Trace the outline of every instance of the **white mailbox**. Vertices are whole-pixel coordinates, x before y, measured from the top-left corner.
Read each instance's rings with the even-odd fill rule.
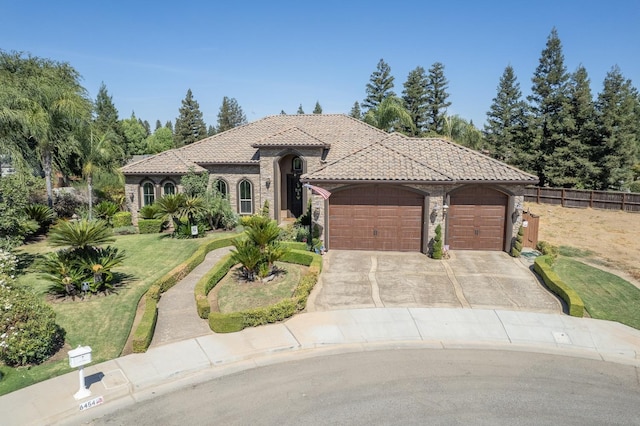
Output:
[[[81,367],[92,362],[92,351],[91,347],[87,346],[77,346],[79,347],[68,352],[69,358],[69,364],[71,368]]]

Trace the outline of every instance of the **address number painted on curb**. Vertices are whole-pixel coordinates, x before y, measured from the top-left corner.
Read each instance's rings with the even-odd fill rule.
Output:
[[[85,402],[79,405],[79,410],[82,411],[92,408],[103,403],[104,399],[102,395],[91,400]]]

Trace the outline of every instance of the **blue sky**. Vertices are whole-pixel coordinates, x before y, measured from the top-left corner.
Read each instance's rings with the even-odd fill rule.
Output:
[[[83,84],[93,99],[103,80],[122,118],[128,118],[132,111],[149,122],[174,120],[187,89],[191,88],[207,123],[215,125],[223,95],[236,98],[250,122],[281,111],[295,113],[300,103],[309,114],[318,100],[326,113],[348,113],[355,101],[363,101],[366,83],[381,57],[391,66],[398,95],[409,72],[419,65],[427,69],[435,62],[443,62],[449,83],[450,112],[483,124],[504,67],[512,64],[525,95],[529,93],[531,79],[550,31],[555,26],[562,41],[567,69],[573,72],[579,64],[586,66],[594,95],[600,91],[605,74],[617,63],[624,75],[640,87],[640,0],[446,1],[272,1],[185,1],[181,2],[111,1],[62,1],[0,0],[0,47],[71,63],[83,76]]]

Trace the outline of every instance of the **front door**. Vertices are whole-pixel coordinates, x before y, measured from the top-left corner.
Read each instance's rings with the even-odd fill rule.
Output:
[[[292,215],[297,218],[302,215],[303,207],[303,200],[302,193],[303,189],[299,179],[299,175],[295,174],[287,174],[287,186],[288,208]]]

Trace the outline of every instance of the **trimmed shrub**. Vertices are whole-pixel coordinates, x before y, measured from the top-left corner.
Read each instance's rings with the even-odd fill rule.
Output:
[[[114,214],[112,219],[113,223],[113,227],[116,228],[132,226],[132,217],[130,212],[127,212],[121,211]]]
[[[132,226],[114,227],[113,230],[114,235],[128,235],[137,234],[138,232],[138,228],[135,228],[137,227],[130,225]]]
[[[148,204],[139,209],[139,218],[142,219],[155,219],[157,214],[158,214],[158,206],[155,204]]]
[[[536,249],[542,253],[546,258],[546,262],[551,266],[554,264],[559,254],[559,248],[545,241],[539,241],[536,246]]]
[[[231,258],[231,253],[222,259],[208,272],[197,283],[194,290],[197,311],[200,318],[207,319],[210,312],[210,305],[208,299],[208,294],[229,271],[234,264],[234,262]]]
[[[306,251],[308,250],[308,246],[306,243],[293,241],[282,241],[281,244],[282,246],[287,248],[291,250],[295,250]]]
[[[514,257],[520,257],[522,251],[523,245],[524,227],[520,226],[518,231],[517,236],[511,251],[511,255]]]
[[[158,299],[155,298],[155,294],[150,295],[148,290],[145,296],[145,309],[141,320],[134,332],[132,343],[132,348],[134,353],[142,353],[146,351],[152,340],[157,320],[157,307]]]
[[[228,333],[241,331],[245,327],[244,324],[243,317],[241,313],[232,313],[224,314],[217,312],[211,312],[208,317],[211,330],[217,333]]]
[[[6,283],[6,279],[0,278],[0,335],[0,360],[10,366],[22,366],[41,363],[53,355],[63,346],[65,333],[55,322],[56,315],[52,308],[42,301],[40,297],[19,287],[13,287]]]
[[[438,224],[435,229],[435,236],[433,241],[432,256],[433,259],[442,259],[443,251],[442,233],[442,229],[440,224]]]
[[[161,219],[139,219],[138,224],[139,234],[145,234],[158,233],[161,231],[163,222]]]
[[[549,289],[563,299],[567,304],[569,308],[569,315],[577,317],[583,317],[584,313],[584,304],[581,298],[574,290],[561,280],[559,276],[553,271],[551,264],[552,261],[549,255],[537,257],[534,262],[534,271],[539,274]]]
[[[287,263],[291,263],[308,266],[313,262],[314,257],[313,253],[312,253],[307,250],[304,251],[300,250],[291,250],[285,254],[280,260]]]

